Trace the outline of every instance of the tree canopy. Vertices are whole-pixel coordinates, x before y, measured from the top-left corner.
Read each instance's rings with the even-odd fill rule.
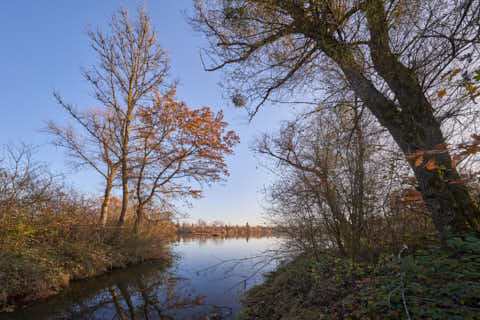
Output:
[[[191,22],[208,37],[211,45],[204,51],[210,59],[207,63],[207,70],[225,69],[227,76],[227,86],[234,101],[254,105],[250,110],[252,116],[264,103],[286,100],[287,94],[302,95],[315,104],[331,106],[359,97],[381,125],[387,129],[406,156],[421,151],[432,151],[445,144],[451,133],[453,119],[468,127],[477,112],[469,103],[464,84],[471,82],[474,61],[478,59],[480,0],[451,1],[447,0],[304,0],[195,0],[196,13]],[[415,161],[409,160],[418,182],[418,187],[438,230],[442,232],[471,230],[479,227],[480,214],[465,185],[459,182],[460,177],[448,151],[445,147],[441,152],[425,154],[425,163],[435,158],[437,166],[435,170],[415,165]],[[459,80],[451,81],[454,76],[460,76]]]

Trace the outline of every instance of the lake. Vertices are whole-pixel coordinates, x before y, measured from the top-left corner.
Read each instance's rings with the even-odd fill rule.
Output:
[[[158,262],[148,262],[122,270],[116,270],[106,275],[87,280],[74,282],[60,294],[49,298],[9,314],[0,314],[0,319],[155,319],[234,319],[240,310],[240,299],[243,292],[250,287],[263,281],[263,274],[276,268],[276,261],[272,261],[268,252],[279,247],[281,240],[274,237],[252,238],[194,238],[182,237],[170,245],[175,257],[170,265]]]

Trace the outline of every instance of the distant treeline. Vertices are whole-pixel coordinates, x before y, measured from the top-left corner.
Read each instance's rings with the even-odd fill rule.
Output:
[[[247,223],[244,225],[230,225],[217,221],[210,224],[200,219],[197,223],[176,223],[177,230],[177,234],[188,235],[186,234],[199,235],[219,236],[228,237],[236,237],[240,236],[245,237],[272,236],[275,228],[268,226],[251,226]]]

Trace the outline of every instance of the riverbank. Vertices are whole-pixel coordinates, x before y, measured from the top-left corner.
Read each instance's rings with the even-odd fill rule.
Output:
[[[153,225],[147,226],[138,234],[133,233],[132,226],[128,225],[118,231],[114,227],[106,228],[94,225],[72,225],[53,228],[51,224],[44,224],[38,225],[17,223],[3,235],[0,257],[0,312],[11,312],[20,306],[56,294],[69,285],[70,281],[83,279],[97,276],[116,268],[122,268],[148,260],[165,260],[169,259],[167,236],[160,225]],[[113,240],[114,232],[118,232]]]
[[[254,287],[247,292],[243,300],[243,310],[237,319],[243,320],[252,319],[264,320],[289,319],[410,319],[480,319],[480,239],[471,236],[463,239],[451,238],[445,248],[431,247],[410,253],[407,249],[403,251],[400,260],[398,255],[382,256],[376,264],[354,263],[350,260],[325,256],[320,259],[306,256],[302,256],[282,265],[275,271],[267,275],[263,284]]]
[[[233,320],[241,308],[238,295],[239,291],[264,281],[260,273],[273,270],[275,263],[266,266],[260,254],[278,246],[282,240],[274,238],[230,238],[204,238],[186,239],[180,238],[169,244],[172,258],[168,261],[150,261],[121,269],[117,269],[98,277],[73,282],[57,295],[17,309],[13,312],[0,314],[0,320],[16,320],[33,319],[37,320],[60,319],[87,319],[91,320],[114,319],[194,319],[202,320],[211,319]],[[261,271],[253,276],[251,271],[259,268],[261,262]],[[248,281],[244,281],[246,274],[251,276]],[[246,257],[255,257],[255,259],[242,259]]]

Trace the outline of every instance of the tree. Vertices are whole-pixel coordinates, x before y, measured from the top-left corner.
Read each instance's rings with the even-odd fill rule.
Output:
[[[8,222],[12,217],[15,218],[26,216],[34,219],[39,211],[47,206],[59,185],[54,176],[45,165],[37,161],[33,157],[36,147],[21,143],[23,144],[13,144],[1,146],[0,151],[0,222],[4,223]]]
[[[58,102],[80,126],[81,131],[76,130],[73,125],[62,126],[52,121],[47,122],[45,131],[49,133],[54,137],[53,144],[66,150],[71,158],[73,159],[72,166],[78,169],[86,166],[90,166],[105,179],[105,188],[100,211],[99,223],[105,226],[107,222],[114,180],[118,172],[120,165],[120,154],[115,139],[115,131],[117,127],[111,114],[105,113],[109,111],[97,109],[80,111],[75,109],[72,105],[66,104],[58,94],[53,93]]]
[[[106,184],[101,211],[100,223],[105,224],[108,216],[108,207],[114,179],[120,173],[122,192],[122,205],[118,225],[123,225],[128,207],[130,174],[132,169],[130,165],[132,127],[136,126],[137,114],[140,104],[150,101],[155,92],[167,87],[166,80],[169,68],[167,54],[158,43],[156,31],[152,28],[149,16],[143,8],[138,8],[137,13],[138,17],[134,22],[130,22],[127,10],[123,8],[113,15],[109,26],[110,32],[106,34],[100,30],[90,30],[88,34],[92,48],[97,55],[98,63],[82,73],[85,79],[91,85],[95,97],[99,105],[96,110],[77,110],[63,101],[59,94],[53,93],[59,103],[81,127],[81,132],[74,131],[73,126],[62,127],[52,122],[48,122],[47,131],[55,136],[55,144],[65,148],[79,163],[91,166],[106,179]]]
[[[207,70],[226,69],[233,84],[232,101],[257,101],[253,114],[267,101],[281,99],[290,91],[311,89],[312,94],[322,90],[325,105],[338,102],[353,95],[358,96],[382,126],[386,128],[405,155],[434,150],[446,143],[445,126],[452,123],[449,119],[467,119],[468,107],[460,84],[448,84],[446,73],[460,66],[464,70],[463,83],[471,80],[469,65],[478,58],[480,1],[420,0],[233,0],[195,0],[196,15],[192,20],[195,26],[206,34],[211,45],[207,52],[214,62]],[[424,166],[415,166],[414,160],[409,160],[418,182],[418,187],[427,206],[437,229],[442,233],[450,231],[461,232],[478,229],[480,225],[480,212],[460,178],[447,149],[440,152],[426,154],[423,160],[428,163],[433,157],[441,170],[429,170]],[[447,86],[453,93],[446,97],[444,91]]]
[[[194,189],[188,181],[193,180],[200,184],[218,181],[224,176],[228,175],[225,159],[225,155],[231,154],[233,146],[240,141],[233,131],[226,131],[227,124],[224,120],[221,112],[216,114],[207,107],[200,109],[192,110],[183,103],[175,101],[175,89],[162,96],[157,94],[151,106],[140,107],[138,111],[138,126],[135,130],[135,137],[132,141],[132,145],[136,148],[131,157],[132,162],[130,166],[135,183],[137,204],[136,213],[135,230],[138,231],[144,212],[144,208],[150,204],[155,197],[163,201],[168,199],[181,198],[185,200],[189,197],[198,198],[201,194],[201,189]]]
[[[385,160],[389,154],[383,149],[390,142],[380,130],[366,110],[361,117],[361,105],[340,105],[332,112],[317,112],[293,121],[286,122],[277,134],[271,135],[264,134],[255,144],[254,151],[270,160],[279,179],[266,189],[266,198],[270,205],[267,210],[267,214],[277,225],[285,227],[295,245],[303,250],[319,254],[321,249],[318,244],[333,246],[343,256],[358,257],[367,246],[373,247],[369,241],[375,236],[373,220],[382,216],[382,205],[390,187],[389,174],[390,164]]]
[[[132,132],[132,128],[135,124],[137,112],[141,104],[150,100],[155,91],[161,91],[162,87],[168,87],[166,83],[169,67],[167,54],[158,43],[157,34],[151,25],[150,19],[144,8],[138,8],[137,13],[137,18],[133,23],[129,19],[127,9],[120,9],[118,13],[112,16],[109,33],[105,34],[102,30],[89,31],[91,45],[98,58],[98,63],[89,70],[84,71],[84,78],[92,85],[96,99],[112,118],[115,125],[115,142],[119,149],[121,185],[122,189],[122,207],[119,219],[118,226],[123,225],[128,206],[130,173],[129,160],[132,150],[130,143]]]

